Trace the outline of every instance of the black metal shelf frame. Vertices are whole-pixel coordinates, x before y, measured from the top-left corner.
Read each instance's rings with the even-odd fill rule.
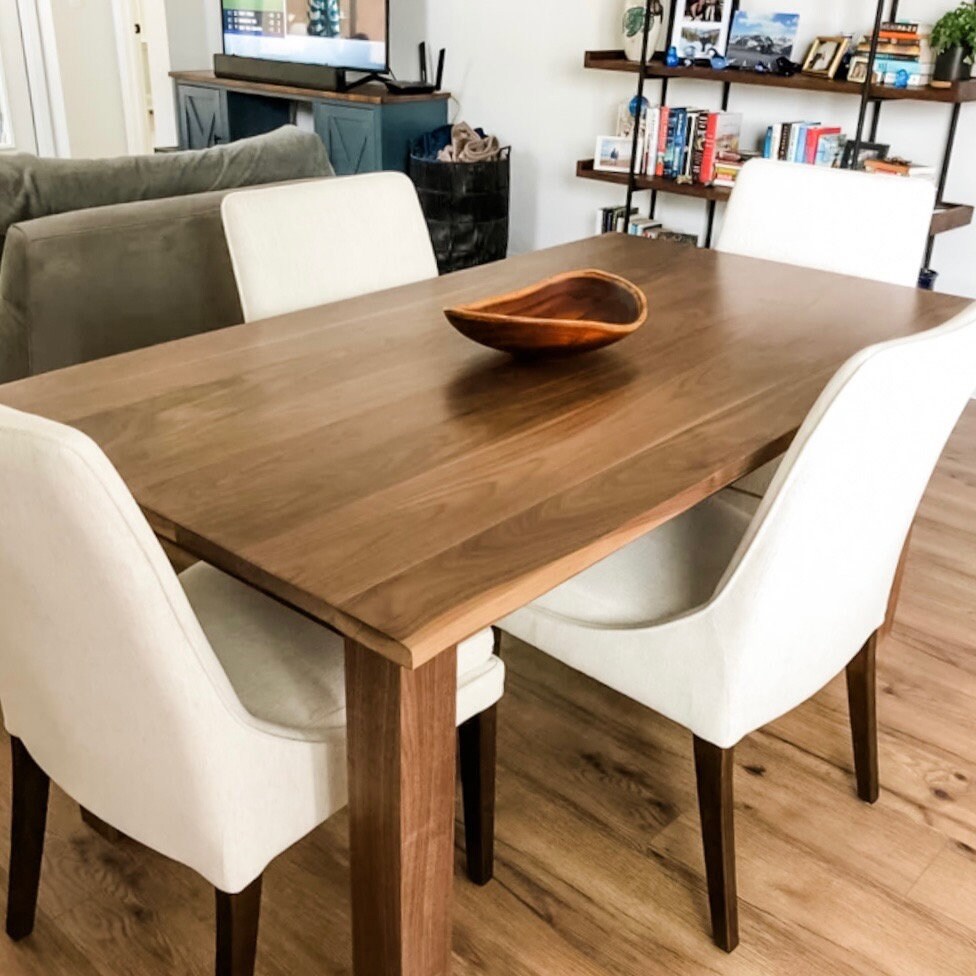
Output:
[[[861,89],[858,121],[855,137],[855,149],[852,158],[857,160],[863,142],[876,143],[881,119],[881,109],[884,99],[872,95],[872,84],[886,0],[877,0],[874,26],[867,73]],[[951,107],[948,131],[938,182],[937,207],[942,205],[951,165],[962,103],[956,102]],[[639,113],[643,102],[647,73],[649,36],[654,0],[645,0],[644,32],[636,96]],[[635,123],[627,187],[626,212],[629,218],[634,194],[642,189],[636,185],[640,125]],[[712,200],[707,203],[705,246],[711,247],[718,201]],[[728,111],[733,80],[722,82],[721,111]],[[895,21],[899,13],[900,0],[888,0],[888,20]],[[925,259],[926,268],[931,262],[935,240],[935,234],[929,236]],[[652,218],[656,215],[659,190],[652,189],[649,213]],[[666,104],[670,78],[660,78],[662,105]],[[668,27],[672,31],[677,11],[677,0],[671,0]],[[738,0],[734,0],[732,8],[733,17],[739,6]],[[665,49],[669,46],[666,38]],[[868,125],[869,109],[871,117]],[[866,126],[868,135],[865,140]]]

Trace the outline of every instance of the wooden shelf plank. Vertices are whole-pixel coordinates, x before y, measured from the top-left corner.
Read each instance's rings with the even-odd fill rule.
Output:
[[[706,81],[822,92],[858,96],[863,88],[859,84],[800,74],[790,77],[736,70],[719,71],[705,68],[667,67],[663,62],[655,60],[647,65],[646,76],[652,78],[669,78]],[[872,85],[872,97],[884,100],[909,100],[952,104],[976,101],[976,79],[956,83],[949,89],[930,88],[899,89],[890,86]],[[594,50],[585,52],[584,66],[591,69],[637,73],[639,69],[638,63],[626,59],[622,50]]]
[[[641,190],[655,190],[660,192],[722,202],[727,201],[731,194],[731,189],[723,187],[713,187],[696,184],[691,185],[679,184],[672,180],[641,176],[636,178],[636,187]],[[974,210],[972,206],[945,202],[938,207],[933,216],[931,232],[935,235],[970,225],[973,221]],[[626,174],[621,174],[594,170],[592,159],[577,161],[576,175],[580,178],[613,184],[622,187],[626,187],[628,179]]]
[[[699,184],[681,184],[669,179],[638,176],[635,182],[638,189],[657,191],[709,200],[726,201],[732,192],[729,188],[707,186]],[[576,175],[581,178],[610,183],[626,187],[628,180],[627,174],[593,170],[594,159],[578,160]]]
[[[943,202],[937,208],[934,214],[931,229],[931,234],[936,235],[968,226],[973,222],[974,212],[974,206]]]

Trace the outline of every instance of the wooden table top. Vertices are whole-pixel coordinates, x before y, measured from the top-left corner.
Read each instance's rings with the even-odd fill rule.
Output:
[[[607,235],[399,289],[190,338],[0,386],[0,402],[73,424],[93,437],[115,463],[159,535],[409,667],[415,667],[782,452],[832,373],[853,353],[868,344],[938,325],[966,306],[961,299],[619,235]],[[522,287],[557,272],[587,266],[623,274],[646,291],[651,313],[644,328],[612,348],[561,362],[522,366],[453,332],[441,308]]]

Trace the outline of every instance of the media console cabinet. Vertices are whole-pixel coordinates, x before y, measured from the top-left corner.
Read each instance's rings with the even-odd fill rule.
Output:
[[[448,92],[425,95],[391,96],[382,85],[373,83],[348,93],[324,92],[320,90],[219,78],[211,71],[172,71],[176,89],[180,149],[197,149],[264,133],[295,121],[299,104],[311,104],[314,129],[326,146],[335,171],[339,176],[382,170],[406,170],[409,144],[415,138],[448,122]]]

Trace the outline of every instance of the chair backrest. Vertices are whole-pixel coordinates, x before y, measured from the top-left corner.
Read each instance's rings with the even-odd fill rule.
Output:
[[[739,175],[725,214],[716,250],[914,287],[922,265],[936,198],[934,184],[924,180],[759,159],[748,162]]]
[[[414,186],[403,173],[383,172],[229,194],[221,204],[224,226],[246,321],[256,320],[436,277],[437,265],[427,227]]]
[[[805,700],[844,667],[883,621],[900,553],[927,484],[947,440],[976,385],[976,309],[975,305],[942,327],[865,349],[845,364],[824,391],[796,436],[710,606],[728,652],[729,680],[760,709],[771,706],[753,728]]]
[[[212,863],[223,848],[215,837],[221,826],[222,797],[231,798],[235,743],[239,743],[244,723],[253,726],[208,642],[176,576],[135,501],[105,455],[87,436],[71,428],[0,406],[0,596],[0,702],[8,731],[21,739],[40,766],[76,800],[127,833],[193,866]]]

